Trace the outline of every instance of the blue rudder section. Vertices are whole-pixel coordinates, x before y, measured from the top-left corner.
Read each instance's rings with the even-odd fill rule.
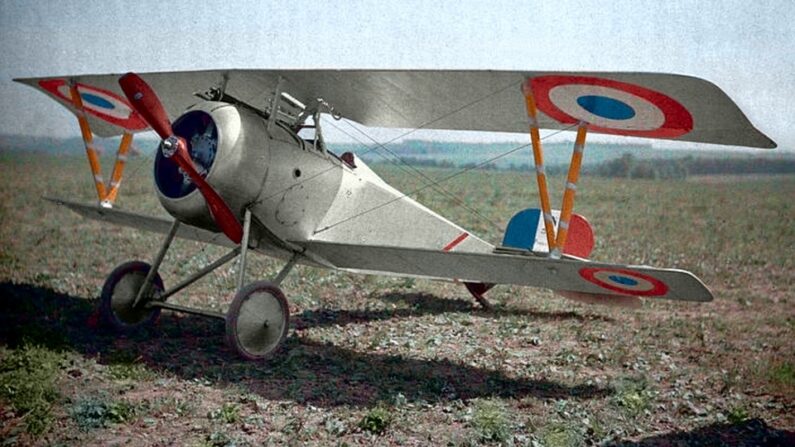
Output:
[[[541,212],[539,209],[529,208],[516,213],[509,222],[503,240],[502,245],[508,247],[530,250],[534,247],[536,235],[541,216]]]

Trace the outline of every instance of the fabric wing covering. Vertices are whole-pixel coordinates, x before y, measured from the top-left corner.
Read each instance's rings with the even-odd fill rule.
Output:
[[[755,128],[733,101],[713,83],[695,77],[656,73],[580,72],[362,70],[216,70],[208,71],[144,73],[140,75],[158,92],[170,116],[175,117],[199,100],[194,94],[226,83],[226,93],[266,110],[280,77],[283,91],[306,104],[323,97],[343,117],[369,126],[527,133],[528,120],[521,86],[528,82],[539,109],[538,126],[547,129],[570,129],[580,121],[589,122],[591,132],[629,135],[707,143],[765,148],[775,148],[775,143]],[[121,135],[124,130],[143,131],[139,120],[126,119],[125,101],[118,85],[119,74],[105,74],[16,79],[48,94],[72,110],[65,85],[68,80],[76,82],[87,106],[90,123],[95,133],[102,136]]]

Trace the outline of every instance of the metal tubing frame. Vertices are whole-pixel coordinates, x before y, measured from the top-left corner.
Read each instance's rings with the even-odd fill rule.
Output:
[[[269,114],[267,125],[267,131],[270,132],[276,120],[279,107],[279,104],[281,100],[281,95],[284,78],[281,76],[279,76],[277,82]]]
[[[271,282],[277,286],[279,286],[281,283],[292,270],[293,266],[294,267],[301,255],[300,253],[296,252],[290,259],[286,265],[285,265]]]
[[[226,320],[226,315],[221,313],[202,309],[185,306],[177,304],[158,301],[153,301],[146,304],[146,308],[158,308],[170,310],[178,312],[213,318],[224,320]]]
[[[538,186],[540,202],[542,210],[546,235],[550,253],[555,249],[556,245],[554,219],[552,215],[548,189],[546,179],[543,157],[543,153],[537,116],[537,110],[533,95],[529,86],[526,81],[522,87],[522,91],[525,98],[525,103],[529,120],[529,126]]]
[[[238,246],[217,260],[212,263],[207,265],[197,272],[184,279],[171,289],[165,292],[159,297],[159,301],[164,302],[170,297],[228,262],[236,257],[240,252],[240,247]]]
[[[166,302],[167,299],[233,259],[240,255],[240,262],[237,289],[241,290],[245,282],[246,256],[249,248],[251,220],[252,215],[250,209],[246,208],[244,216],[243,231],[243,237],[240,244],[220,258],[204,267],[200,270],[184,279],[171,289],[161,294],[157,301],[151,301],[143,304],[145,308],[158,308],[212,318],[225,319],[225,315],[218,312],[184,306]],[[143,283],[136,296],[133,307],[137,306],[150,289],[152,281],[160,266],[175,236],[180,224],[178,220],[174,221]],[[288,262],[279,272],[271,282],[279,286],[293,268],[302,255],[296,251]]]
[[[559,221],[556,244],[554,249],[550,250],[550,257],[555,258],[560,258],[562,250],[565,245],[567,237],[569,224],[573,210],[576,191],[583,155],[587,130],[587,126],[584,122],[580,122],[577,131],[577,135],[572,153],[572,157],[569,168]]]
[[[237,290],[240,291],[243,287],[245,283],[246,265],[246,260],[250,236],[251,216],[251,212],[249,208],[245,209],[243,224],[243,235],[239,246],[240,248],[240,256],[238,281],[237,286]]]
[[[180,225],[180,220],[175,219],[172,224],[168,233],[158,253],[145,278],[144,282],[138,292],[132,306],[134,308],[138,306],[142,299],[149,291],[151,287],[152,280],[156,274],[164,258],[166,253],[172,242]]]

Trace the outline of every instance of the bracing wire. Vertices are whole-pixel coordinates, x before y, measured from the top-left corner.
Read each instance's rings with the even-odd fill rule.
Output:
[[[377,145],[376,149],[380,148],[386,151],[394,157],[400,164],[397,163],[376,151],[375,153],[394,166],[405,172],[419,176],[423,180],[433,183],[433,179],[429,177],[424,173],[404,160],[396,153],[377,141],[360,129],[354,126],[349,121],[345,121],[349,126],[371,140]],[[440,193],[454,201],[458,205],[462,207],[496,228],[502,230],[501,226],[475,209],[469,206],[461,199],[451,192],[435,184],[434,189]],[[372,148],[356,137],[352,135],[333,123],[329,123],[335,128],[368,149]],[[408,168],[404,168],[401,164]]]
[[[358,155],[364,155],[412,134],[435,123],[447,118],[465,109],[503,92],[512,87],[518,87],[522,82],[515,82],[510,83],[473,100],[459,107],[436,118],[425,122],[414,128],[402,133],[395,137],[390,139],[378,146],[374,146]],[[320,171],[313,175],[309,176],[289,187],[285,188],[258,200],[258,203],[260,203],[278,196],[296,186],[305,183],[331,171],[335,169],[335,165]]]
[[[405,193],[392,199],[334,223],[326,226],[314,232],[316,234],[326,231],[339,225],[384,207],[390,204],[420,192],[434,186],[452,179],[465,173],[489,164],[499,159],[523,149],[530,147],[532,143],[526,143],[490,158],[473,166],[468,167],[440,179],[424,185],[408,193]],[[574,128],[578,124],[574,124],[545,136],[540,140],[544,140],[560,133]]]

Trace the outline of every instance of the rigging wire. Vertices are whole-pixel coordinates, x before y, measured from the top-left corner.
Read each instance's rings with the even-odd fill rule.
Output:
[[[381,146],[385,146],[414,133],[422,129],[451,116],[463,110],[501,93],[512,87],[518,87],[522,83],[514,81],[482,96],[436,118],[425,122],[420,125],[384,142]],[[300,181],[289,187],[285,188],[257,201],[258,204],[277,196],[289,190],[294,187],[307,182],[335,169],[337,167],[332,165],[328,168],[323,170]],[[374,146],[358,155],[364,155],[373,151],[377,150],[379,146]]]
[[[374,142],[378,146],[374,149],[383,149],[393,156],[394,158],[409,169],[407,169],[377,151],[374,152],[394,166],[409,174],[413,173],[428,182],[433,182],[433,179],[428,176],[420,170],[408,163],[397,154],[361,130],[354,126],[349,121],[345,121],[349,126]],[[434,189],[438,192],[454,201],[457,205],[462,207],[496,228],[502,231],[502,227],[499,224],[487,217],[468,205],[454,194],[438,185],[434,185]],[[333,123],[329,123],[333,127],[359,143],[366,148],[370,149],[370,146]]]
[[[526,143],[496,156],[490,158],[478,164],[471,166],[438,180],[422,186],[408,193],[403,194],[371,208],[358,213],[354,215],[324,227],[314,232],[316,234],[326,231],[341,224],[352,220],[361,216],[369,213],[402,199],[449,180],[472,170],[479,168],[499,159],[518,151],[531,146],[532,143]],[[574,124],[545,136],[540,140],[544,140],[560,133],[574,128],[578,124]]]

